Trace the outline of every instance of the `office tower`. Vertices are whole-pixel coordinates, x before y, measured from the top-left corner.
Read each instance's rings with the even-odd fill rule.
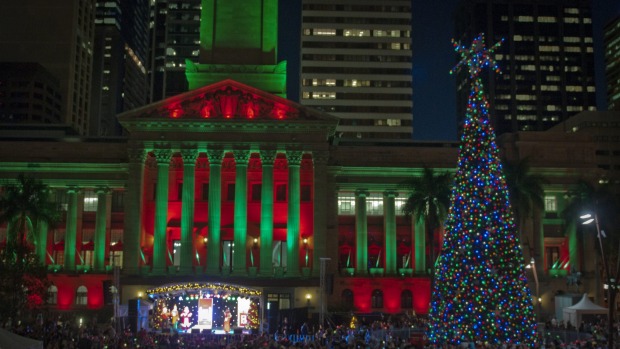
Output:
[[[340,122],[337,131],[340,138],[367,139],[410,139],[412,135],[412,57],[410,31],[411,27],[411,2],[396,0],[377,1],[359,0],[302,0],[301,52],[301,80],[300,103],[340,117]]]
[[[53,75],[39,64],[30,62],[2,62],[0,66],[0,124],[59,124],[61,120],[61,106],[62,100],[59,90],[59,81]]]
[[[234,2],[218,0],[203,0],[201,6],[201,20],[199,40],[200,44],[198,58],[186,59],[186,74],[189,91],[227,79],[231,79],[282,97],[286,97],[286,61],[278,62],[277,57],[278,35],[278,0],[248,0],[241,2]]]
[[[151,19],[152,33],[151,61],[152,73],[151,81],[152,91],[152,100],[156,101],[188,91],[188,87],[185,75],[185,65],[187,59],[196,60],[199,55],[200,41],[200,21],[202,0],[186,0],[169,2],[165,0],[155,0]]]
[[[147,69],[148,65],[149,39],[149,15],[150,5],[148,0],[132,0],[128,1],[114,0],[98,0],[96,9],[93,69],[93,78],[91,90],[91,117],[89,135],[94,136],[120,136],[122,129],[116,119],[118,113],[145,105],[149,100],[149,87]]]
[[[35,62],[40,64],[59,80],[60,87],[59,92],[63,99],[61,106],[61,121],[72,127],[80,134],[85,135],[88,130],[88,123],[93,49],[95,0],[54,1],[42,0],[8,0],[2,2],[2,11],[0,11],[0,60],[7,62]]]
[[[460,3],[456,13],[456,26],[457,40],[468,42],[480,33],[485,33],[490,45],[504,38],[504,43],[496,52],[495,58],[503,74],[489,73],[488,78],[490,111],[497,133],[531,130],[545,130],[582,111],[595,109],[594,63],[590,1],[580,0],[566,0],[540,1],[530,0],[508,1],[484,0],[465,0]],[[457,77],[457,111],[459,119],[463,121],[469,91],[464,70]]]
[[[606,25],[604,37],[605,41],[605,66],[607,86],[607,94],[608,110],[620,110],[620,15]]]

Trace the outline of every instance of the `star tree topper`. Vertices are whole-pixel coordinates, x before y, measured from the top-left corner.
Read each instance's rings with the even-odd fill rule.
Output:
[[[456,52],[460,53],[461,59],[455,67],[450,70],[450,74],[458,72],[463,66],[467,66],[471,80],[473,80],[478,77],[483,68],[489,66],[497,73],[501,73],[497,64],[492,57],[494,51],[503,43],[503,38],[489,49],[486,48],[486,44],[484,42],[484,34],[482,33],[473,40],[471,47],[468,48],[464,46],[452,39],[452,43]]]

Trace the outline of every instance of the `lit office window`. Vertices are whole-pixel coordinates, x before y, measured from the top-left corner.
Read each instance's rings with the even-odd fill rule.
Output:
[[[343,31],[343,35],[345,36],[364,37],[370,36],[370,30],[358,29],[344,29]]]
[[[545,211],[548,212],[557,212],[557,198],[554,196],[545,196],[544,199],[545,207]]]
[[[353,194],[351,193],[340,193],[338,197],[338,214],[341,215],[354,215],[355,213],[355,198]]]
[[[539,23],[556,23],[557,21],[558,20],[554,17],[548,16],[538,16],[538,18],[537,19]]]
[[[336,93],[334,92],[313,92],[312,94],[312,98],[315,99],[336,99]]]
[[[376,216],[379,215],[383,215],[383,197],[377,194],[370,194],[366,199],[367,216],[368,215],[372,215]]]
[[[531,16],[517,16],[516,21],[519,22],[533,22],[533,17]]]
[[[313,32],[314,35],[319,36],[335,36],[336,34],[336,29],[314,29]]]

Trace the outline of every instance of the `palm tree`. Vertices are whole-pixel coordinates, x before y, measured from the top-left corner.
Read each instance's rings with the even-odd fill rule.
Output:
[[[58,219],[58,213],[57,206],[48,199],[50,195],[48,186],[33,178],[20,174],[17,179],[17,184],[11,184],[4,187],[0,201],[0,224],[7,223],[8,233],[6,251],[16,264],[22,263],[25,254],[28,250],[28,245],[34,243],[43,243],[36,241],[36,233],[40,223],[52,224]]]
[[[38,180],[20,174],[17,179],[17,183],[4,186],[0,195],[0,224],[7,224],[8,235],[6,247],[0,255],[0,300],[0,316],[5,318],[8,316],[17,317],[22,309],[32,309],[42,305],[45,301],[49,282],[46,277],[46,269],[31,250],[32,243],[42,243],[42,241],[35,242],[39,224],[43,222],[52,225],[58,217],[58,211],[56,205],[49,201],[49,192],[48,187]]]
[[[452,186],[452,176],[448,173],[435,174],[433,169],[425,167],[423,170],[422,176],[413,178],[405,184],[405,187],[410,190],[410,194],[402,210],[406,217],[415,216],[418,222],[424,219],[425,229],[429,243],[430,251],[429,255],[430,261],[431,282],[434,277],[435,255],[435,237],[434,231],[441,227],[446,218],[450,202],[450,197]]]
[[[524,223],[527,218],[531,217],[536,209],[540,209],[544,207],[544,185],[549,182],[543,176],[532,173],[528,157],[514,162],[504,161],[504,172],[509,193],[511,205],[515,216],[515,221],[520,233],[523,229]]]

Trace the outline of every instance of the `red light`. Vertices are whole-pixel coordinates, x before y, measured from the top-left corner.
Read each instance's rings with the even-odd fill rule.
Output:
[[[254,117],[254,110],[250,107],[248,107],[247,110],[247,117],[251,119]]]
[[[201,116],[204,118],[209,118],[210,116],[210,109],[207,107],[203,107],[201,110]]]
[[[182,115],[183,111],[182,109],[178,108],[174,109],[173,108],[170,112],[170,116],[173,118],[178,118]]]

